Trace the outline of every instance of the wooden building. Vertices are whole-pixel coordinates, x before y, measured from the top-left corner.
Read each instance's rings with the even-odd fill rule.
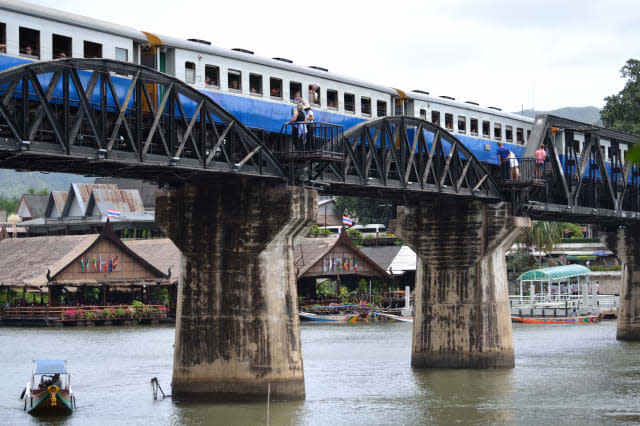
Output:
[[[346,232],[342,232],[338,238],[304,238],[295,248],[295,265],[297,270],[298,288],[298,294],[304,297],[315,298],[316,281],[320,278],[326,278],[340,282],[354,289],[361,278],[369,279],[371,278],[389,281],[393,278],[381,267],[353,245]]]

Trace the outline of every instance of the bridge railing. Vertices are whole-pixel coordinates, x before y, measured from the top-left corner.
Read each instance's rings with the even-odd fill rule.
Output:
[[[534,183],[543,184],[552,174],[552,169],[548,159],[541,162],[535,158],[529,158],[521,157],[519,158],[509,158],[503,161],[502,166],[500,164],[501,178],[504,183]]]
[[[344,158],[343,139],[343,126],[330,123],[320,122],[299,122],[288,124],[283,126],[278,136],[274,149],[276,155],[291,159],[320,158],[335,160],[341,160]]]

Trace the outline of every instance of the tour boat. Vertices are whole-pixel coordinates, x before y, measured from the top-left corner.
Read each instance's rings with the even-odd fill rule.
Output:
[[[588,324],[595,323],[599,321],[599,316],[585,316],[563,317],[522,317],[512,316],[512,321],[516,322],[532,324]]]
[[[299,312],[299,315],[302,320],[316,321],[321,322],[340,322],[344,323],[367,322],[368,320],[368,313],[364,316],[358,313],[336,314],[329,314],[325,315],[312,313],[308,312]]]
[[[60,360],[35,360],[34,364],[31,381],[27,383],[25,388],[21,397],[25,399],[24,410],[31,414],[70,414],[75,406],[75,397],[71,389],[70,382],[70,375],[68,371],[66,361]]]

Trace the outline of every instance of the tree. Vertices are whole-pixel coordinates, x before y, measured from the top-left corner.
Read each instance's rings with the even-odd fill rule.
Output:
[[[356,216],[360,224],[380,223],[388,227],[389,223],[393,216],[393,202],[382,200],[367,199],[355,197],[336,197],[336,208],[338,215]]]
[[[41,195],[47,195],[49,194],[49,190],[46,188],[42,188],[36,192],[38,193],[36,194]]]
[[[640,61],[635,59],[629,59],[620,71],[623,78],[628,79],[623,89],[617,94],[612,95],[605,98],[606,103],[604,107],[601,111],[601,118],[605,127],[637,135],[640,135]]]
[[[566,223],[554,222],[534,221],[531,226],[526,236],[526,242],[529,246],[533,246],[539,253],[538,260],[538,264],[541,266],[542,252],[550,252],[554,246],[560,243],[563,236],[563,232],[565,228]]]

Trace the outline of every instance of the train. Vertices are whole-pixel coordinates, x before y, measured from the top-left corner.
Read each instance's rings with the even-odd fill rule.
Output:
[[[336,74],[321,66],[304,66],[282,57],[262,57],[247,49],[239,48],[226,49],[214,46],[208,41],[197,39],[183,40],[15,0],[0,0],[0,71],[25,63],[72,57],[107,58],[144,65],[175,77],[212,98],[249,128],[259,129],[267,133],[278,133],[289,118],[296,103],[303,100],[312,107],[316,121],[341,125],[346,130],[364,121],[390,115],[402,115],[420,118],[442,127],[455,136],[482,162],[492,165],[498,164],[496,143],[501,142],[519,157],[523,156],[534,125],[534,119],[503,111],[495,107],[485,107],[471,101],[461,102],[450,96],[435,96],[424,90],[402,90]],[[628,146],[620,144],[618,153],[606,149],[609,140],[601,140],[606,160],[611,155],[624,155]],[[577,133],[575,139],[579,150],[584,142]],[[564,151],[563,141],[558,141],[560,152]]]

